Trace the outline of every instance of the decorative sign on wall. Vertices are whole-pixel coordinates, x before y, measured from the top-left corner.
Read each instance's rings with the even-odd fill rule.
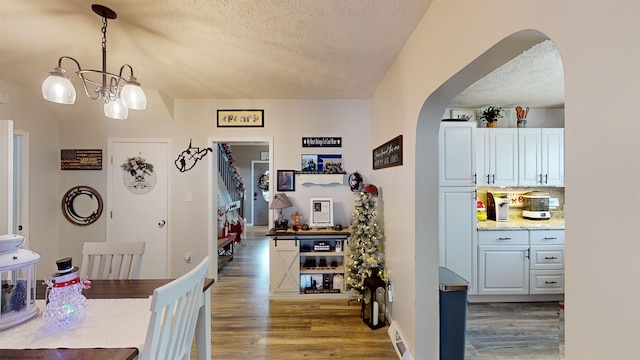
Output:
[[[61,170],[102,170],[102,149],[61,149]]]
[[[342,147],[342,137],[302,137],[302,147]]]
[[[217,110],[217,127],[264,127],[264,110]]]
[[[402,135],[400,135],[393,139],[374,149],[372,154],[373,156],[373,169],[375,170],[394,166],[398,166],[403,164],[402,148]]]
[[[156,184],[157,178],[153,165],[147,162],[144,158],[138,156],[129,158],[120,166],[124,170],[123,177],[123,182],[126,188],[131,192],[138,195],[146,194],[152,190]]]
[[[180,172],[185,172],[193,168],[197,162],[203,158],[208,152],[212,152],[212,148],[210,147],[201,150],[199,147],[193,147],[191,139],[190,138],[190,143],[188,148],[180,153],[174,163]]]
[[[344,166],[341,154],[301,154],[301,173],[345,173]]]

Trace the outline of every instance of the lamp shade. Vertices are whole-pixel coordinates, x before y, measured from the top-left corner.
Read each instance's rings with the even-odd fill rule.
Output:
[[[145,95],[139,83],[131,79],[127,81],[121,92],[120,99],[121,97],[123,105],[130,109],[138,110],[142,110],[146,109],[147,100]]]
[[[50,72],[48,77],[44,81],[42,85],[42,94],[43,98],[49,101],[62,104],[74,104],[76,99],[76,91],[69,78],[61,68],[56,68],[54,71]]]
[[[106,117],[114,119],[127,119],[128,115],[128,108],[123,105],[121,98],[119,98],[114,101],[105,102],[104,107],[104,113]]]
[[[274,195],[274,198],[270,205],[269,209],[280,209],[292,207],[293,205],[286,195],[286,194],[282,193],[278,193]]]

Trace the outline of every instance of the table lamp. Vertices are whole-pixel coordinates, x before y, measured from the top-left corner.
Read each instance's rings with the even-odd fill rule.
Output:
[[[288,220],[283,218],[282,209],[292,207],[293,205],[286,195],[287,194],[281,193],[276,193],[269,207],[271,209],[275,209],[279,210],[278,218],[274,221],[274,228],[277,230],[286,230],[288,227]]]

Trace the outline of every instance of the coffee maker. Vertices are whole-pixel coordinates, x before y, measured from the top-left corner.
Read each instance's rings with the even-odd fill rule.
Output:
[[[506,193],[491,192],[487,192],[487,215],[488,219],[489,219],[501,222],[509,221],[509,208],[510,200]]]

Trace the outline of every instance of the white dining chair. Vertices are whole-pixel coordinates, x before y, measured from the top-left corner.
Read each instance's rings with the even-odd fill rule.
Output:
[[[151,316],[144,345],[139,358],[145,360],[158,360],[162,359],[175,360],[181,359],[185,360],[189,359],[200,308],[205,304],[203,292],[203,285],[210,257],[205,257],[205,259],[193,269],[181,277],[154,290],[151,302]]]
[[[142,258],[145,250],[145,242],[85,242],[82,250],[83,258],[80,270],[80,276],[89,276],[89,279],[113,279],[122,280],[139,278]]]

